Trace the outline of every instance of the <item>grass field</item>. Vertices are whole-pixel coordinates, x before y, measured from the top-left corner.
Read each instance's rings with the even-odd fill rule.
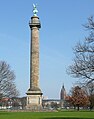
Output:
[[[2,112],[1,110],[0,115],[0,119],[94,119],[94,112],[71,112],[73,111],[69,112],[68,111],[60,112]]]

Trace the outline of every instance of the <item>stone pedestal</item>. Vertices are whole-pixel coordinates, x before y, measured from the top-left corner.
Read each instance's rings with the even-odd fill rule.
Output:
[[[28,91],[27,94],[27,104],[26,108],[30,110],[41,110],[42,108],[42,95],[41,91]]]

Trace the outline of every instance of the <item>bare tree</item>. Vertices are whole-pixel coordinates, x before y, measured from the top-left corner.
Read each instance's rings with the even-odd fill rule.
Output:
[[[73,64],[69,66],[68,73],[68,74],[72,75],[72,76],[80,79],[84,79],[83,81],[87,84],[88,84],[94,81],[94,24],[93,17],[89,17],[91,18],[88,18],[88,23],[83,26],[87,29],[86,30],[90,31],[89,32],[89,36],[85,38],[84,42],[82,43],[80,42],[75,46],[74,51],[75,57],[73,61]]]
[[[16,88],[15,81],[14,83],[15,78],[15,74],[14,73],[10,68],[9,64],[8,64],[4,61],[0,61],[0,94],[2,94],[4,96],[10,97],[14,97],[19,95],[19,92]]]

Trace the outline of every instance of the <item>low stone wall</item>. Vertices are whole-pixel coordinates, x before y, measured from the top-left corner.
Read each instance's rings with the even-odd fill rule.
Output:
[[[57,112],[57,110],[52,110],[44,109],[46,110],[42,109],[44,110],[5,110],[3,111],[14,112]]]

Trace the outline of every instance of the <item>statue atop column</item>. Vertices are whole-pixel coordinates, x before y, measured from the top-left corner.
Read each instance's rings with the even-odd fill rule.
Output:
[[[34,16],[37,16],[38,11],[36,6],[37,5],[33,4],[33,10]]]

